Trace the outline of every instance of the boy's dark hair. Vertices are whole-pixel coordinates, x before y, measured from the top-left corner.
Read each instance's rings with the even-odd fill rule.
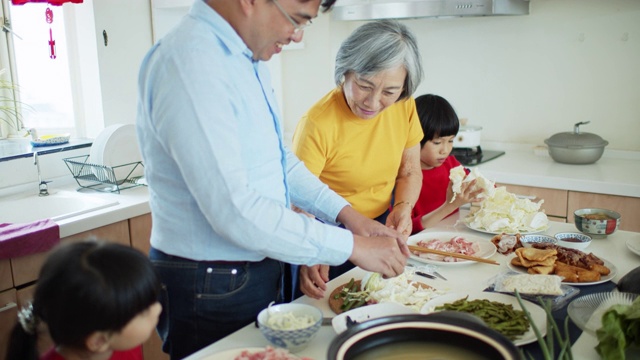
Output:
[[[160,283],[154,269],[146,256],[138,250],[121,244],[98,241],[83,241],[60,246],[50,254],[40,272],[33,301],[33,320],[45,322],[54,344],[86,350],[85,339],[95,331],[121,331],[127,323],[158,300],[160,289]],[[37,352],[33,347],[37,341],[37,331],[30,331],[18,322],[13,331],[7,359],[37,359]]]
[[[437,137],[454,136],[459,132],[459,120],[455,111],[449,102],[441,96],[430,94],[426,94],[420,96],[415,99],[417,111],[423,131],[424,136],[420,143],[422,148],[428,140],[432,140]]]

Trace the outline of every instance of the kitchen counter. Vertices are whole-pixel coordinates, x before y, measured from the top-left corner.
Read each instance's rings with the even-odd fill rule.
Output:
[[[419,279],[438,289],[450,292],[462,292],[466,293],[480,291],[487,287],[488,280],[496,274],[507,270],[507,257],[497,253],[490,258],[499,262],[501,266],[477,263],[464,266],[440,266],[439,271],[448,281],[439,279],[431,280]],[[626,243],[631,242],[640,245],[640,233],[622,231],[618,231],[604,239],[595,239],[587,250],[608,260],[615,260],[615,267],[617,271],[612,281],[617,283],[627,272],[640,265],[640,257],[628,249]],[[215,354],[226,350],[254,347],[263,348],[269,344],[253,323],[188,357],[187,360],[193,360],[216,359]],[[323,326],[315,338],[308,347],[296,355],[309,357],[313,359],[325,359],[327,355],[327,350],[332,340],[336,337],[336,333],[331,326]],[[573,345],[572,349],[574,358],[583,360],[600,359],[593,348],[597,343],[596,338],[584,332]],[[454,215],[444,220],[435,228],[429,230],[430,232],[447,231],[454,231],[459,233],[490,239],[492,235],[472,231],[465,226],[456,223],[460,216],[465,216],[466,212],[462,211],[460,215]],[[327,296],[338,286],[348,282],[352,278],[360,279],[365,272],[361,269],[355,268],[328,283]],[[317,300],[304,296],[295,301],[311,304],[321,309],[324,315],[331,317],[336,315],[329,308],[327,298]],[[547,234],[553,234],[564,231],[575,231],[575,227],[571,224],[552,222]]]
[[[488,145],[485,149],[498,150],[504,150],[506,154],[487,162],[477,165],[481,173],[486,177],[498,183],[528,186],[602,194],[635,197],[640,197],[640,153],[605,150],[603,157],[594,164],[582,165],[573,165],[557,163],[549,157],[546,148],[539,147],[533,150],[530,146],[519,147],[495,143]]]
[[[139,186],[122,190],[118,193],[112,193],[100,192],[89,189],[81,189],[79,192],[92,197],[96,197],[118,202],[117,204],[56,221],[59,226],[61,238],[73,235],[107,225],[131,218],[149,213],[150,209],[148,201],[149,197],[148,187],[144,186]],[[76,191],[79,187],[73,178],[69,177],[65,179],[57,179],[49,187],[50,194],[60,191]],[[18,194],[37,194],[37,185],[30,184],[26,186],[19,186],[19,193],[11,192],[6,193],[0,192],[0,206],[3,206],[3,196],[10,196]]]

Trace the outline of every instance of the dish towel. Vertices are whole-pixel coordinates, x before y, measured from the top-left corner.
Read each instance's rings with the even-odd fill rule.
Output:
[[[0,259],[4,259],[15,258],[41,252],[47,251],[60,242],[60,232],[59,225],[51,219],[45,219],[27,223],[4,223],[0,224]]]

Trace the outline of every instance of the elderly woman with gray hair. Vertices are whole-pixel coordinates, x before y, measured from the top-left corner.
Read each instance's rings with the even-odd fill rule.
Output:
[[[415,37],[405,25],[393,20],[381,20],[367,23],[357,28],[342,44],[337,53],[334,77],[337,86],[310,108],[300,121],[293,136],[293,150],[309,169],[333,190],[349,201],[353,208],[368,217],[394,228],[408,236],[412,230],[411,212],[420,194],[422,178],[420,162],[420,140],[424,137],[412,95],[424,76]],[[320,299],[326,289],[326,282],[352,268],[353,264],[348,262],[338,267],[321,265],[300,268],[300,288],[305,295]]]

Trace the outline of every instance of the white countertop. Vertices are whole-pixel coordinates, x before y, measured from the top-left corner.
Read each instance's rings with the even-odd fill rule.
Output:
[[[470,292],[481,291],[487,287],[489,279],[499,272],[506,270],[506,256],[496,253],[491,259],[501,262],[500,266],[477,263],[464,266],[441,266],[439,271],[448,281],[438,279],[433,280],[419,279],[438,289],[459,292]],[[640,244],[640,233],[624,231],[618,231],[604,239],[595,239],[587,250],[607,260],[614,261],[617,272],[611,281],[616,282],[632,269],[640,265],[640,257],[628,249],[626,243]],[[217,358],[215,354],[226,350],[253,347],[263,348],[269,344],[254,325],[250,324],[234,333],[190,356],[187,360],[207,359],[212,360]],[[327,355],[327,350],[336,333],[331,326],[323,326],[316,337],[307,348],[295,355],[309,357],[313,359],[325,359]],[[572,347],[574,358],[583,360],[600,359],[593,347],[597,344],[597,340],[591,335],[583,333]],[[490,239],[492,235],[475,232],[462,225],[454,225],[459,217],[455,215],[443,221],[429,232],[451,231]],[[347,282],[352,278],[361,279],[364,273],[362,269],[356,268],[331,281],[328,285],[327,295],[331,292],[334,288]],[[304,296],[295,301],[315,305],[323,311],[324,315],[331,317],[335,315],[329,308],[328,299],[315,300]],[[552,235],[558,232],[576,230],[572,224],[553,222],[546,233]]]
[[[640,197],[640,153],[634,152],[611,151],[606,150],[602,158],[593,164],[583,165],[573,165],[557,163],[548,155],[546,148],[526,146],[522,147],[499,144],[492,144],[485,149],[506,151],[504,155],[477,166],[482,174],[491,180],[500,183],[585,192],[633,197]]]
[[[89,189],[81,189],[79,192],[91,197],[96,197],[118,202],[115,205],[84,213],[79,215],[55,221],[59,226],[61,238],[73,235],[117,222],[149,213],[150,209],[148,201],[149,197],[148,187],[144,186],[139,186],[122,190],[118,193],[101,192]],[[60,191],[77,191],[80,186],[70,177],[64,179],[60,178],[56,179],[54,184],[49,185],[49,192],[54,193]],[[0,206],[2,206],[3,196],[9,197],[18,194],[37,194],[37,185],[28,184],[12,189],[14,192],[0,192]]]

